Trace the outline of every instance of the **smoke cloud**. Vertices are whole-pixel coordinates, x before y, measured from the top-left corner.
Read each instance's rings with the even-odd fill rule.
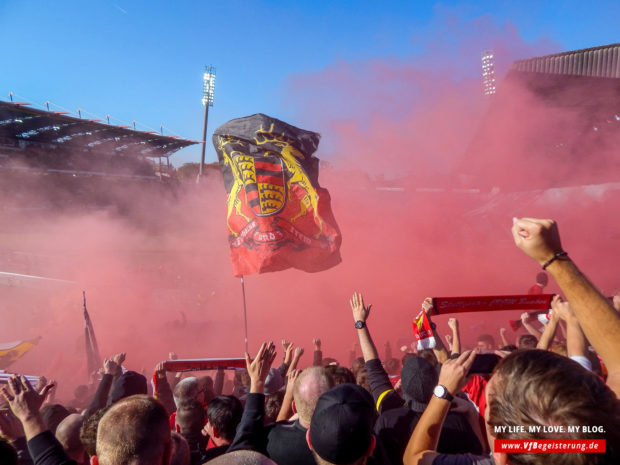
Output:
[[[245,278],[251,353],[263,339],[290,339],[307,350],[302,364],[311,364],[312,338],[321,337],[325,356],[336,356],[344,365],[356,338],[348,301],[353,291],[361,291],[373,308],[369,323],[382,356],[384,342],[412,338],[411,321],[426,296],[522,294],[533,284],[538,267],[515,248],[509,231],[512,216],[550,217],[558,220],[566,251],[606,293],[618,285],[612,253],[619,246],[620,235],[610,214],[619,210],[618,115],[609,113],[601,130],[600,112],[585,112],[595,92],[591,86],[570,87],[582,106],[568,107],[546,97],[552,85],[506,76],[508,64],[516,59],[545,54],[561,48],[543,39],[535,43],[525,42],[512,24],[497,25],[490,16],[466,23],[443,11],[425,36],[412,36],[412,47],[421,51],[406,59],[387,58],[353,63],[341,61],[324,70],[290,77],[286,99],[300,126],[324,134],[318,155],[323,161],[320,183],[330,190],[333,210],[343,234],[342,264],[325,272],[309,274],[293,270]],[[184,184],[172,189],[143,184],[115,183],[100,179],[85,181],[91,195],[105,186],[107,208],[83,208],[64,186],[42,180],[3,189],[1,203],[8,206],[2,213],[3,271],[40,275],[75,282],[42,289],[20,285],[0,288],[0,341],[42,337],[40,344],[10,369],[60,379],[66,396],[70,387],[86,382],[81,291],[86,289],[88,306],[103,356],[127,351],[127,368],[150,373],[154,365],[174,350],[181,358],[241,356],[244,350],[241,284],[231,273],[225,227],[225,193],[219,173],[212,173],[202,185]],[[460,315],[464,346],[473,345],[478,334],[497,331],[519,312]],[[483,98],[479,77],[481,50],[493,48],[498,58],[498,94],[491,100]],[[447,315],[435,319],[445,335]],[[559,291],[552,283],[548,292]]]

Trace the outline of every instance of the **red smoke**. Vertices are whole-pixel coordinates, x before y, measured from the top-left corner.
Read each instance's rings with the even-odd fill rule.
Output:
[[[574,140],[575,110],[549,107],[513,82],[510,93],[498,83],[500,110],[483,98],[478,74],[481,49],[494,48],[504,70],[511,60],[551,52],[549,43],[524,44],[513,26],[497,27],[489,17],[465,24],[443,15],[432,38],[415,44],[426,52],[409,60],[386,59],[363,63],[338,63],[327,70],[291,78],[288,99],[301,117],[291,123],[324,133],[318,156],[330,164],[321,168],[321,184],[330,190],[335,216],[343,233],[342,265],[318,274],[290,271],[246,277],[250,348],[253,352],[263,339],[290,339],[306,348],[303,365],[311,363],[312,337],[321,337],[325,353],[348,363],[346,351],[356,339],[348,301],[353,291],[361,291],[373,306],[369,323],[381,354],[384,341],[411,336],[411,322],[425,296],[445,296],[526,293],[539,268],[514,247],[509,231],[512,216],[528,215],[558,219],[566,250],[606,292],[617,285],[613,254],[620,237],[611,215],[618,210],[618,187],[558,189],[618,178],[617,151],[585,138],[584,153],[574,153],[569,160],[549,153],[533,153],[517,142],[533,136]],[[240,356],[244,348],[241,287],[230,271],[225,224],[225,194],[221,178],[209,177],[205,186],[183,185],[173,197],[141,186],[123,187],[124,209],[80,212],[72,209],[14,214],[1,225],[7,251],[27,251],[31,265],[7,270],[77,281],[77,286],[50,291],[28,291],[18,288],[2,289],[0,341],[44,336],[39,345],[11,368],[18,371],[60,378],[67,387],[86,382],[80,290],[87,290],[88,305],[103,356],[125,350],[128,368],[148,372],[173,349],[182,357]],[[490,320],[488,313],[460,317],[465,345],[472,345],[477,334],[490,331],[499,340],[497,329],[519,313],[510,311]],[[488,139],[493,150],[471,152],[479,138]],[[486,134],[480,133],[493,111],[498,118]],[[32,196],[43,199],[55,194],[33,189]],[[534,121],[513,116],[525,108]],[[446,333],[445,317],[436,317],[442,333]]]

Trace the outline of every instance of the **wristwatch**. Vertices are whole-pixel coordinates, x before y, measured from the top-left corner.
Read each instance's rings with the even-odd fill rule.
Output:
[[[355,328],[358,329],[362,329],[366,326],[364,321],[360,320],[357,320],[355,323]]]
[[[450,394],[445,386],[441,385],[437,385],[433,390],[433,394],[437,397],[443,399],[445,399],[451,402],[452,401],[454,397]]]

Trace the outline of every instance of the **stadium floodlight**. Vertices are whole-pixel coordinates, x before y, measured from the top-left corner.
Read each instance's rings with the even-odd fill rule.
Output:
[[[216,71],[214,66],[210,65],[205,67],[205,71],[203,75],[203,89],[202,104],[207,105],[211,107],[213,106],[214,98],[215,83]]]
[[[203,175],[205,159],[206,139],[209,107],[213,106],[214,99],[215,81],[216,72],[214,66],[210,65],[205,67],[205,71],[203,75],[203,90],[202,103],[205,108],[202,142],[201,161],[200,163],[198,181],[201,177]]]

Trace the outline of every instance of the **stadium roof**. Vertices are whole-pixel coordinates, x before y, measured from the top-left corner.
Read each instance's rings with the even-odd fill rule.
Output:
[[[41,110],[29,107],[27,103],[0,101],[0,147],[13,145],[22,148],[31,145],[70,149],[85,150],[90,152],[145,157],[168,157],[181,148],[198,143],[194,140],[183,139],[172,136],[166,136],[149,131],[139,131],[126,127],[102,123],[97,120],[72,117],[60,112]]]
[[[520,60],[515,61],[511,66],[511,70],[567,75],[612,78],[620,78],[620,43],[572,51]]]

